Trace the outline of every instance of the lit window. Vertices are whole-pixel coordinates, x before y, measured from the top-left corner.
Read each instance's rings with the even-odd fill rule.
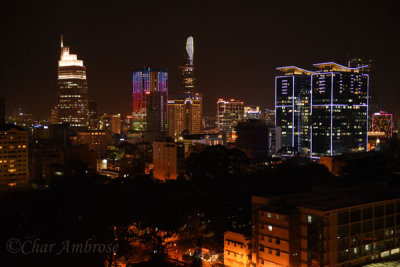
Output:
[[[273,229],[271,225],[268,225],[268,231],[272,231]]]
[[[310,215],[307,216],[308,223],[312,223],[312,216]]]

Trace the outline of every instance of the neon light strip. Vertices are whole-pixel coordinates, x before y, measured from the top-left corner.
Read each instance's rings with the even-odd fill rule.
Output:
[[[313,97],[313,75],[311,75],[311,83],[310,88],[311,86],[310,95],[310,119],[311,123],[310,128],[310,158],[312,158],[312,130],[313,126],[312,119],[312,109],[313,105],[312,103],[313,99],[312,95]]]
[[[317,105],[312,105],[316,107],[321,106],[330,106],[328,107],[333,106],[353,106],[364,107],[368,107],[368,105],[363,104],[359,105],[355,105],[343,104],[315,104]]]
[[[294,133],[295,117],[295,93],[294,95],[295,87],[295,77],[293,74],[292,79],[292,110],[292,146],[294,150]]]
[[[332,157],[333,151],[333,78],[334,76],[332,72],[331,74],[331,118],[330,139],[331,137],[330,144],[331,142],[330,154]]]
[[[275,123],[275,128],[277,125],[277,104],[276,106],[277,98],[277,78],[279,78],[279,76],[277,77],[275,77],[275,119],[274,117]]]
[[[363,74],[363,76],[367,76],[367,121],[366,125],[367,123],[366,134],[366,146],[364,150],[367,151],[368,151],[368,124],[369,119],[368,115],[369,109],[369,75],[367,74]]]

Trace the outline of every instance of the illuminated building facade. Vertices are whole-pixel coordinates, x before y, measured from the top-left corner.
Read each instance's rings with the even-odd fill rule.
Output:
[[[245,107],[244,108],[244,120],[248,120],[257,119],[257,120],[261,118],[261,111],[259,106],[247,106]]]
[[[217,121],[218,131],[226,133],[228,141],[230,142],[234,141],[235,137],[235,128],[239,122],[243,121],[244,109],[244,105],[242,101],[234,100],[236,99],[231,99],[228,101],[222,100],[224,99],[219,99],[217,103]]]
[[[286,148],[287,153],[292,154],[309,154],[310,144],[310,135],[309,131],[310,125],[310,97],[311,77],[312,71],[305,70],[294,66],[290,66],[286,67],[279,67],[278,70],[283,72],[285,75],[275,77],[275,125],[281,129],[282,141],[281,145]]]
[[[133,114],[132,112],[133,129],[136,130],[146,132],[149,139],[153,139],[157,135],[161,135],[166,131],[167,117],[167,108],[168,86],[168,74],[166,70],[162,69],[156,69],[148,67],[140,69],[133,70]]]
[[[231,267],[245,267],[250,266],[251,262],[251,237],[243,234],[229,231],[224,233],[224,266]]]
[[[168,135],[174,138],[176,138],[181,135],[184,130],[188,134],[200,134],[202,127],[202,94],[197,89],[195,84],[194,53],[194,44],[193,37],[187,37],[186,48],[186,52],[185,65],[180,67],[182,74],[182,79],[183,89],[180,94],[168,98]]]
[[[253,196],[252,201],[253,211],[252,220],[253,224],[252,259],[254,266],[308,267],[327,266],[337,267],[346,266],[360,266],[371,261],[400,253],[400,245],[398,235],[399,223],[400,203],[399,192],[386,188],[376,188],[376,186],[364,186],[364,187],[317,192],[271,197]]]
[[[28,132],[22,128],[13,124],[1,124],[0,127],[0,188],[5,189],[12,187],[27,184],[29,176],[28,155]]]
[[[187,56],[185,65],[181,67],[183,80],[184,92],[185,94],[194,95],[196,91],[195,82],[194,61],[194,41],[192,36],[191,36],[187,38],[186,47]]]
[[[108,114],[106,113],[99,117],[99,130],[102,130],[114,133],[115,134],[121,134],[121,124],[122,126],[121,119],[121,114]]]
[[[61,38],[61,56],[58,65],[58,85],[59,89],[57,109],[58,111],[58,123],[69,123],[71,127],[89,127],[89,111],[88,90],[86,74],[86,68],[84,65],[82,60],[78,60],[77,55],[73,54],[70,54],[69,47],[63,45],[63,41]]]
[[[373,113],[372,116],[372,131],[375,132],[384,132],[385,136],[385,138],[391,138],[393,134],[393,115],[383,111],[379,111],[381,112]]]
[[[296,153],[316,158],[322,156],[337,155],[346,152],[367,151],[368,115],[368,75],[361,72],[362,67],[351,68],[343,66],[333,62],[314,64],[313,66],[320,69],[319,71],[309,71],[292,66],[277,68],[285,73],[285,75],[276,77],[275,106],[275,115],[276,125],[282,129],[282,146],[290,148],[289,153]]]
[[[168,103],[168,136],[175,138],[178,138],[182,133],[184,131],[191,134],[201,134],[201,122],[202,106],[201,99],[197,99],[193,97],[186,95],[177,95],[169,98]]]
[[[311,101],[310,156],[314,157],[334,155],[338,155],[347,152],[366,151],[368,144],[367,138],[368,130],[368,85],[369,79],[368,75],[360,72],[363,67],[349,68],[333,62],[315,64],[313,65],[323,71],[311,74]]]
[[[378,102],[376,87],[375,82],[375,63],[374,61],[370,59],[360,58],[353,58],[348,61],[348,67],[354,68],[361,67],[360,72],[365,73],[363,74],[368,74],[369,78],[369,84],[368,107],[368,114],[369,122],[368,120],[369,130],[373,129],[372,128],[372,114],[379,112],[380,110]]]
[[[157,142],[153,142],[153,177],[157,179],[164,180],[177,179],[178,176],[183,169],[184,151],[184,147],[182,143],[166,142]]]

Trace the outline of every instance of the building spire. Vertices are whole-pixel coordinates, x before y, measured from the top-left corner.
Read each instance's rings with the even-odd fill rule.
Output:
[[[63,48],[63,35],[61,35],[61,48]]]

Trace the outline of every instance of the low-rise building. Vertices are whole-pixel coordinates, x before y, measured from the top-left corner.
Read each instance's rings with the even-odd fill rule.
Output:
[[[231,267],[245,267],[250,266],[251,262],[251,236],[245,236],[244,234],[228,231],[224,233],[224,266]]]

